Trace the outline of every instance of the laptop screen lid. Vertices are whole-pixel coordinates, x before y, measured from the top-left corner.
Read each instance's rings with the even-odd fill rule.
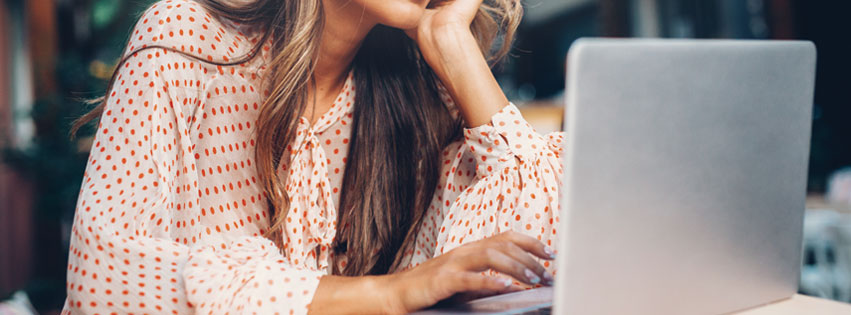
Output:
[[[796,293],[800,266],[802,226],[810,135],[816,49],[810,42],[784,41],[639,40],[581,39],[572,45],[568,60],[565,169],[555,304],[556,314],[718,314],[739,310],[785,298]]]

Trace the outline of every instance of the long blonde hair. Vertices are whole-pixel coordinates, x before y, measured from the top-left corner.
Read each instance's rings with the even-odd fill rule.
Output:
[[[382,274],[398,269],[405,252],[411,249],[438,182],[439,155],[445,146],[459,137],[462,123],[451,115],[439,97],[436,78],[413,42],[400,30],[377,26],[366,38],[353,63],[357,99],[353,119],[353,128],[342,188],[335,249],[349,261],[344,271],[334,270],[335,274],[353,275]],[[257,123],[256,168],[268,201],[272,222],[268,237],[279,242],[289,204],[284,189],[285,180],[277,170],[287,146],[295,137],[297,125],[307,106],[308,83],[313,76],[320,39],[325,21],[321,0],[258,0],[236,4],[223,0],[196,0],[217,17],[264,29],[261,39],[248,55],[235,61],[219,65],[233,65],[246,62],[256,57],[264,43],[270,43],[273,55],[266,82],[270,93],[262,105]],[[522,14],[521,0],[485,0],[470,27],[491,64],[495,64],[508,53]],[[72,133],[102,114],[106,99],[100,99],[100,105],[74,122]],[[143,49],[156,48],[174,50],[166,47],[150,46]]]

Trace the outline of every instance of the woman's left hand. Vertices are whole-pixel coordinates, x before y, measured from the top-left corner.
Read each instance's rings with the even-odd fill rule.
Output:
[[[481,0],[432,0],[428,4],[425,12],[417,28],[406,30],[407,34],[419,43],[422,40],[430,40],[435,32],[446,28],[451,28],[453,31],[458,30],[468,30],[477,12],[483,1]]]
[[[460,40],[476,42],[469,28],[483,1],[479,0],[431,0],[428,4],[425,12],[416,28],[405,30],[406,34],[416,41],[425,58],[433,67],[438,66],[439,59],[443,48],[453,44],[458,45],[471,43],[457,43]]]

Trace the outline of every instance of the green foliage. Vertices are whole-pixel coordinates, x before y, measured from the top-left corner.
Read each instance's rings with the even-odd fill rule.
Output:
[[[92,24],[95,29],[102,29],[110,24],[119,17],[117,16],[121,6],[124,5],[124,1],[104,0],[95,0],[92,6]]]

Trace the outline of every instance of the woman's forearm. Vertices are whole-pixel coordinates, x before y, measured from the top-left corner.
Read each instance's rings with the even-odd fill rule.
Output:
[[[473,35],[468,28],[445,27],[433,31],[429,46],[423,49],[429,50],[427,57],[428,61],[455,101],[468,126],[475,127],[488,123],[493,115],[509,103],[507,99],[493,75],[490,68]]]
[[[354,277],[322,276],[309,308],[310,314],[401,314],[422,309],[459,293],[489,293],[509,291],[513,290],[509,279],[485,275],[481,273],[490,270],[506,275],[529,285],[539,284],[543,280],[548,281],[552,279],[543,266],[531,256],[547,260],[553,260],[552,251],[533,237],[509,231],[463,245],[426,261],[418,266],[391,275]]]
[[[405,309],[397,301],[393,284],[392,275],[386,276],[367,276],[359,277],[325,276],[321,278],[319,284],[309,308],[309,314],[395,314],[404,313]]]

